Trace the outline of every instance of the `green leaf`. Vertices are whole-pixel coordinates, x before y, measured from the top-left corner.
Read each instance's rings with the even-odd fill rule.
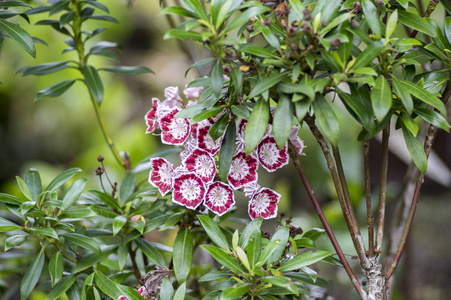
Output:
[[[195,14],[196,17],[197,15],[197,18],[202,19],[208,22],[209,20],[209,18],[208,18],[205,10],[202,4],[199,0],[185,0],[181,1],[182,5],[189,11]]]
[[[57,177],[52,180],[45,190],[48,191],[54,191],[68,180],[78,173],[81,172],[82,172],[82,170],[78,168],[74,168],[61,172]]]
[[[119,191],[119,204],[122,206],[127,202],[128,198],[132,195],[135,188],[136,182],[136,174],[133,172],[128,172],[123,180],[122,180]]]
[[[409,81],[404,80],[400,80],[401,84],[414,96],[420,100],[436,108],[443,114],[446,116],[446,110],[445,106],[441,100],[436,97],[436,96],[416,84]]]
[[[160,15],[170,14],[174,14],[185,17],[195,18],[195,15],[189,11],[184,8],[175,6],[167,6],[169,7],[165,7],[162,11],[161,9]]]
[[[109,13],[109,10],[107,6],[100,2],[93,0],[85,0],[84,3],[88,4],[97,8],[107,13]]]
[[[129,300],[142,300],[143,298],[137,291],[127,286],[122,285],[118,284],[117,287],[125,297]]]
[[[450,44],[451,42],[451,17],[446,17],[445,20],[445,32],[447,39],[449,42]],[[450,3],[449,1],[448,3]],[[451,4],[450,5],[451,7]]]
[[[30,191],[32,198],[33,201],[36,201],[39,195],[41,194],[42,190],[42,185],[40,176],[38,171],[33,169],[31,169],[27,172],[26,176],[25,181]]]
[[[436,111],[424,108],[418,108],[420,109],[415,109],[414,112],[424,120],[429,123],[448,132],[449,132],[450,125],[444,117],[438,113]]]
[[[299,295],[299,291],[293,281],[289,278],[281,276],[268,276],[261,279],[265,282],[271,283],[274,286],[276,286],[288,289],[291,292],[297,295]]]
[[[104,67],[99,69],[99,71],[104,71],[121,74],[124,75],[138,75],[142,74],[149,73],[155,74],[154,71],[147,67],[143,66],[130,67],[122,66],[119,66],[115,67]]]
[[[163,256],[159,250],[155,248],[152,244],[142,238],[138,238],[134,240],[138,246],[144,254],[148,257],[149,261],[150,261],[156,265],[161,266],[165,266],[166,264]]]
[[[353,70],[365,67],[370,64],[373,60],[375,58],[378,56],[384,45],[384,40],[382,39],[383,40],[376,41],[372,43],[357,57],[355,62],[351,69],[352,70]]]
[[[399,10],[398,15],[399,22],[408,27],[416,30],[432,37],[437,37],[437,35],[436,31],[432,25],[423,18],[415,14],[405,11],[400,11]]]
[[[35,287],[41,275],[42,270],[44,265],[45,257],[44,251],[45,249],[45,245],[40,251],[33,261],[28,267],[22,279],[20,286],[20,294],[21,300],[26,300]]]
[[[285,249],[289,239],[290,234],[289,231],[289,226],[284,226],[277,230],[276,232],[271,239],[271,241],[280,241],[280,242],[276,248],[275,248],[271,254],[268,259],[268,263],[274,263],[278,261],[282,255]]]
[[[171,29],[164,35],[164,39],[170,39],[174,38],[184,40],[193,39],[191,40],[202,42],[202,36],[200,33],[191,31],[187,31],[180,29]]]
[[[51,237],[55,239],[59,239],[57,234],[56,231],[52,228],[28,228],[29,232],[35,234],[47,236]]]
[[[298,101],[294,102],[294,106],[296,117],[299,122],[302,122],[304,118],[308,112],[311,106],[312,100],[311,100],[308,98],[304,98],[300,101]],[[293,99],[295,96],[297,95],[293,95]]]
[[[260,228],[263,220],[262,218],[258,218],[253,220],[249,223],[246,226],[240,236],[238,245],[244,249],[246,249],[248,243],[251,238],[256,232],[261,233]]]
[[[105,15],[93,15],[88,18],[91,19],[92,19],[105,21],[117,24],[119,24],[119,21],[115,18],[111,16]]]
[[[0,19],[0,30],[4,31],[7,35],[27,52],[33,57],[36,58],[36,49],[33,41],[30,35],[23,29],[19,26],[3,19]]]
[[[47,296],[46,299],[47,300],[57,299],[62,295],[75,283],[76,279],[76,275],[70,275],[63,278],[50,292]]]
[[[332,107],[325,98],[319,95],[315,101],[313,101],[313,108],[315,113],[316,121],[318,127],[321,132],[333,145],[337,145],[339,137],[340,132],[338,119]]]
[[[274,115],[272,131],[279,149],[283,149],[284,146],[289,137],[292,125],[293,105],[292,107],[291,99],[286,94],[282,94],[277,105]]]
[[[99,255],[98,254],[93,252],[83,256],[83,258],[78,262],[73,270],[73,273],[77,273],[82,271],[92,266],[105,259],[110,255],[116,250],[117,246],[110,246],[108,247],[103,249],[102,253],[103,254]]]
[[[265,48],[260,47],[252,44],[240,44],[240,46],[239,50],[242,52],[253,55],[258,57],[267,58],[272,58],[279,59],[278,55],[273,53]]]
[[[9,7],[21,7],[19,6],[26,7],[31,7],[29,8],[33,7],[24,2],[20,1],[2,1],[4,2],[0,2],[0,8]]]
[[[89,190],[88,192],[89,196],[93,196],[91,197],[95,200],[102,202],[107,205],[107,207],[118,210],[121,210],[121,208],[115,199],[113,199],[111,195],[105,193],[97,190]]]
[[[198,114],[193,117],[191,121],[191,124],[194,124],[201,121],[215,116],[224,110],[224,106],[217,106],[210,108],[202,111]]]
[[[246,126],[245,133],[245,147],[246,155],[249,155],[258,145],[261,139],[264,135],[266,131],[269,120],[269,106],[267,102],[262,98],[260,98],[254,107],[252,111],[248,122]]]
[[[315,99],[315,92],[312,87],[311,85],[305,84],[296,84],[285,82],[281,82],[277,86],[281,93],[292,94],[299,93],[303,94],[307,96],[311,99]]]
[[[277,49],[281,47],[280,46],[279,38],[274,34],[272,32],[267,26],[263,25],[260,27],[261,32],[268,43],[268,44]]]
[[[215,291],[211,292],[206,295],[201,299],[204,300],[217,300],[220,294],[220,291]]]
[[[39,91],[35,97],[35,101],[36,101],[44,97],[57,97],[61,95],[69,89],[76,81],[75,79],[71,80],[66,80],[53,85],[43,90]]]
[[[231,274],[226,273],[228,272],[217,270],[212,270],[212,271],[205,274],[197,281],[202,282],[210,282],[219,280],[225,278],[229,277]]]
[[[297,256],[290,260],[282,263],[279,268],[278,270],[282,272],[291,271],[305,267],[317,262],[321,260],[326,257],[330,256],[330,253],[323,251],[318,251],[314,252],[307,252]]]
[[[294,12],[297,16],[296,20],[301,20],[304,18],[304,14],[305,6],[300,0],[289,0],[290,5]]]
[[[183,300],[185,299],[186,287],[186,282],[182,283],[175,293],[173,300]]]
[[[227,250],[229,249],[229,245],[225,236],[218,225],[212,219],[205,215],[199,215],[197,216],[206,233],[215,244],[219,247],[223,249]]]
[[[102,81],[97,71],[94,67],[90,65],[86,65],[84,69],[84,72],[85,82],[89,89],[91,93],[99,105],[101,105],[103,98],[104,94],[104,90]]]
[[[118,249],[117,250],[117,260],[120,271],[123,271],[128,258],[128,248],[127,241],[123,240],[122,241],[119,245]]]
[[[68,61],[63,61],[59,62],[47,63],[34,66],[26,67],[19,70],[18,72],[22,72],[23,77],[24,76],[33,75],[44,75],[56,72],[60,70],[62,70],[68,67]]]
[[[165,277],[162,282],[160,290],[160,299],[163,300],[172,300],[174,295],[174,289],[172,285],[172,284],[168,278],[169,277]]]
[[[215,13],[217,10],[217,13],[215,17],[214,16],[215,22],[215,26],[216,28],[220,28],[226,19],[226,18],[229,13],[231,7],[232,7],[234,0],[228,0],[219,5],[215,5],[218,6],[219,6],[219,10],[215,9],[214,8]]]
[[[240,27],[247,23],[252,18],[270,9],[268,7],[260,6],[254,6],[249,8],[245,11],[235,18],[225,27],[224,32],[228,32],[238,27]]]
[[[222,61],[218,60],[212,70],[211,74],[211,78],[212,88],[214,92],[215,96],[219,98],[222,92],[223,84],[223,70]]]
[[[189,229],[190,228],[185,228],[180,232],[178,233],[174,243],[173,258],[174,268],[174,272],[176,277],[179,284],[184,283],[188,277],[191,269],[194,246],[193,237]]]
[[[392,76],[392,80],[393,86],[402,102],[404,107],[409,114],[411,114],[413,110],[413,101],[408,89],[405,88],[395,76]]]
[[[19,187],[21,191],[27,199],[32,200],[33,200],[33,198],[30,190],[29,190],[28,186],[24,180],[21,177],[17,176],[16,175],[16,180]]]
[[[407,10],[409,5],[409,0],[397,0],[397,1],[403,8]]]
[[[246,250],[249,261],[250,266],[253,270],[254,267],[257,263],[261,252],[262,240],[261,232],[259,231],[254,231],[252,235],[247,244],[247,246]]]
[[[229,114],[225,114],[219,118],[214,124],[212,124],[208,132],[208,133],[215,142],[218,139],[223,135],[227,127],[229,119]],[[232,110],[233,112],[233,107]]]
[[[69,0],[61,0],[63,1],[59,1],[52,5],[50,9],[49,16],[51,16],[60,12],[66,9],[70,2]]]
[[[207,58],[200,60],[195,63],[185,71],[185,77],[186,77],[188,73],[192,68],[196,68],[202,66],[210,64],[216,61],[216,58],[212,57],[207,57]],[[168,6],[167,8],[169,8]]]
[[[295,239],[296,245],[299,248],[316,248],[316,244],[311,239],[302,237],[303,238]]]
[[[14,247],[22,245],[26,240],[27,236],[28,235],[14,235],[16,236],[11,236],[6,239],[5,242],[5,248],[4,250],[5,252]]]
[[[387,114],[390,110],[392,102],[392,97],[390,87],[387,81],[382,74],[375,80],[375,86],[371,90],[371,99],[373,110],[378,121],[382,121]]]
[[[398,22],[398,11],[397,9],[393,11],[393,12],[388,19],[387,24],[385,38],[388,39],[392,36],[396,28],[396,26]]]
[[[63,218],[72,219],[82,219],[89,218],[97,216],[90,208],[81,208],[79,209],[75,209],[69,210],[64,212],[59,215],[59,219],[65,219]]]
[[[76,12],[74,11],[70,11],[68,12],[63,14],[60,18],[60,26],[61,28],[68,24],[74,20],[76,16]]]
[[[235,299],[242,298],[242,296],[248,292],[250,288],[250,284],[248,283],[239,283],[225,289],[224,290],[221,295],[221,300],[230,300]]]
[[[279,73],[281,74],[277,74],[258,80],[257,84],[253,88],[248,96],[251,99],[259,95],[260,95],[274,86],[287,76],[287,73]]]
[[[114,282],[106,276],[99,271],[95,271],[95,276],[94,276],[97,287],[104,293],[110,297],[114,299],[118,299],[121,295],[123,295],[121,291],[118,288],[115,282]]]
[[[49,262],[48,267],[49,272],[51,279],[52,287],[62,278],[64,267],[63,262],[63,258],[60,251],[57,251],[52,257]]]
[[[127,217],[123,215],[121,215],[116,217],[115,217],[113,221],[113,236],[114,236],[120,231],[127,221]]]
[[[235,150],[236,130],[236,125],[235,120],[232,120],[228,126],[225,133],[224,138],[222,142],[219,157],[219,175],[222,181],[226,181]]]
[[[85,249],[87,249],[99,255],[103,252],[102,251],[97,241],[94,239],[85,235],[74,233],[68,233],[64,235],[65,239]]]
[[[206,250],[215,260],[228,269],[239,274],[243,272],[242,270],[236,261],[230,256],[230,252],[212,245],[201,245],[200,247]]]
[[[251,265],[250,267],[249,259],[247,255],[243,249],[237,246],[235,250],[236,253],[239,259],[243,265],[244,265],[247,270],[251,271]]]
[[[400,116],[402,120],[402,121],[406,127],[414,136],[418,136],[417,135],[419,128],[419,127],[415,122],[408,114],[404,113]]]
[[[403,135],[409,152],[415,164],[418,168],[423,174],[426,173],[427,169],[427,158],[422,144],[419,139],[414,137],[412,133],[404,126],[402,126]]]
[[[163,226],[160,227],[160,231],[161,231],[165,230],[174,226],[180,221],[182,220],[186,213],[184,212],[180,212],[178,213],[172,214],[168,217],[166,219],[164,222]]]
[[[19,206],[23,204],[22,200],[14,196],[2,193],[0,193],[0,202],[2,202],[8,204]]]
[[[66,210],[72,206],[78,199],[82,193],[87,181],[87,178],[81,178],[74,182],[65,195],[62,201],[64,210]]]
[[[358,90],[354,92],[351,89],[351,94],[344,93],[342,90],[338,89],[337,90],[340,98],[343,102],[348,110],[352,110],[349,112],[352,114],[354,113],[357,117],[357,121],[361,123],[364,127],[369,129],[372,128],[373,122],[374,117],[372,109],[370,102],[369,104],[369,110],[365,105],[364,101],[367,101],[367,99],[362,99],[362,97],[359,97]]]
[[[377,9],[373,2],[370,0],[363,0],[362,3],[362,7],[365,18],[368,24],[374,35],[381,37],[383,32],[383,27],[382,23],[379,18],[379,14]]]

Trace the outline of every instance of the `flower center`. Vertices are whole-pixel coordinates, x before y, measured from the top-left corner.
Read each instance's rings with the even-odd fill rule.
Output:
[[[193,200],[198,199],[201,193],[201,189],[198,182],[194,179],[186,179],[182,184],[180,190],[182,194],[183,197],[189,201]]]
[[[276,163],[279,157],[279,153],[278,149],[275,144],[271,143],[266,143],[260,147],[259,156],[260,159],[267,165],[272,165]]]

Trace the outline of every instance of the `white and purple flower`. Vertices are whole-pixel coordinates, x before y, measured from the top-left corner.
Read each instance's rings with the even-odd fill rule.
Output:
[[[167,114],[161,118],[160,124],[162,131],[161,139],[164,144],[177,145],[182,145],[188,139],[190,132],[190,124],[188,119],[182,118],[176,118],[175,115],[181,110],[176,107]]]
[[[209,130],[211,126],[205,126],[201,127],[197,127],[197,146],[202,149],[206,150],[208,152],[213,155],[215,155],[219,150],[223,140],[223,137],[218,138],[215,142],[213,139],[209,134]]]
[[[251,219],[261,218],[268,219],[273,218],[277,216],[277,204],[279,201],[281,196],[276,192],[268,188],[262,188],[261,190],[255,193],[249,202],[248,208],[248,212]]]
[[[173,184],[172,202],[173,202],[186,207],[194,210],[203,202],[205,195],[206,189],[202,179],[193,173],[187,173],[174,177]]]
[[[206,151],[201,149],[196,149],[184,159],[183,164],[187,170],[194,173],[200,177],[206,184],[212,182],[216,174],[216,167],[214,158]]]
[[[146,123],[147,127],[146,134],[154,132],[157,129],[159,129],[159,122],[157,118],[157,111],[158,107],[161,103],[159,99],[157,98],[152,98],[152,108],[146,113],[145,118]]]
[[[149,179],[149,183],[157,188],[163,196],[167,194],[172,188],[173,166],[170,162],[163,158],[151,158],[150,160],[152,168],[150,172]]]
[[[235,203],[234,195],[233,191],[229,185],[219,181],[216,181],[209,185],[206,194],[204,203],[206,207],[216,214],[221,216],[230,210]]]
[[[273,136],[267,136],[262,140],[258,146],[257,151],[257,156],[260,163],[267,171],[272,172],[288,164],[289,160],[288,158],[287,143],[285,143],[283,149],[279,149]]]
[[[258,161],[254,156],[250,155],[246,157],[244,152],[240,152],[233,157],[229,171],[228,177],[227,178],[229,183],[235,190],[240,188],[247,184],[252,182],[256,182],[258,178],[258,175],[256,171],[258,167]]]
[[[300,155],[305,155],[305,153],[303,153],[304,146],[303,141],[299,138],[298,133],[300,127],[298,124],[297,126],[293,126],[291,129],[289,137],[290,142],[294,145],[296,152]]]

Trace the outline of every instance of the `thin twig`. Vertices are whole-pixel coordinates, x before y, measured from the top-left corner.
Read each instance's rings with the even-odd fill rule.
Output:
[[[389,144],[390,126],[389,122],[383,131],[382,140],[381,168],[380,172],[379,195],[378,221],[377,227],[376,238],[376,251],[380,253],[382,250],[382,246],[384,230],[385,218],[386,195],[387,189],[388,158],[389,149],[388,142]]]
[[[355,288],[363,300],[367,300],[367,295],[360,283],[357,279],[349,264],[346,259],[344,254],[330,226],[327,221],[317,200],[313,190],[307,178],[303,169],[298,155],[294,146],[289,141],[289,153],[294,165],[300,176],[303,184],[314,207],[316,211],[336,252],[344,268],[352,282]]]
[[[372,208],[371,189],[370,172],[369,157],[370,145],[370,141],[364,141],[364,163],[365,185],[366,202],[367,214],[368,236],[369,243],[368,252],[369,257],[372,257],[374,254],[374,230]]]
[[[349,230],[355,248],[361,264],[364,269],[370,269],[370,264],[366,255],[365,250],[365,246],[357,224],[353,218],[350,211],[347,203],[342,189],[340,183],[339,177],[329,148],[323,136],[316,126],[314,122],[314,118],[307,115],[304,120],[306,121],[309,126],[311,131],[319,144],[326,159],[327,164],[332,177],[335,188],[338,195],[340,205],[342,209],[345,220]]]
[[[141,279],[141,274],[139,270],[139,268],[136,261],[136,253],[132,248],[132,243],[129,243],[128,246],[128,252],[129,252],[133,267],[134,273],[135,276],[138,281]]]

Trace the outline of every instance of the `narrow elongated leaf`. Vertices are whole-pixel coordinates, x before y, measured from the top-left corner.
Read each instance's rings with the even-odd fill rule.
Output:
[[[386,32],[385,37],[386,39],[390,39],[396,28],[396,26],[398,22],[398,10],[396,9],[390,16],[387,22]]]
[[[91,19],[92,19],[105,21],[117,24],[119,24],[119,21],[115,18],[111,16],[105,15],[93,15],[88,18]]]
[[[372,43],[357,57],[355,62],[351,69],[353,70],[365,67],[370,64],[373,60],[375,58],[378,56],[381,50],[384,45],[384,40],[382,39],[383,40],[376,41]]]
[[[310,265],[321,260],[326,257],[330,256],[330,253],[323,251],[318,251],[314,252],[307,252],[297,256],[290,260],[282,263],[278,270],[282,272],[289,271],[291,271],[305,267]]]
[[[2,202],[8,204],[20,206],[23,203],[22,200],[14,196],[2,193],[0,193],[0,202]]]
[[[78,168],[74,168],[61,172],[57,177],[52,180],[45,190],[48,191],[54,191],[68,180],[78,173],[81,172],[82,172],[82,170]]]
[[[260,231],[254,231],[252,235],[247,244],[246,252],[249,260],[250,268],[251,266],[252,270],[258,261],[261,251],[262,236]]]
[[[252,18],[268,10],[269,8],[262,6],[254,6],[249,8],[241,14],[236,18],[234,19],[225,27],[224,32],[228,32],[238,27],[240,27],[247,23]]]
[[[289,239],[289,226],[285,226],[281,228],[272,236],[271,241],[274,241],[279,240],[280,242],[269,257],[268,259],[268,263],[273,263],[279,260],[285,249]]]
[[[66,210],[72,206],[78,199],[83,191],[87,181],[87,178],[81,178],[74,182],[65,195],[62,201],[64,210]]]
[[[60,19],[60,26],[61,28],[68,24],[74,20],[76,16],[76,12],[74,11],[70,11],[68,12],[63,14]]]
[[[75,283],[76,279],[76,275],[70,275],[63,278],[50,292],[47,296],[46,299],[47,300],[57,299],[62,295]]]
[[[136,182],[136,174],[133,172],[128,172],[125,177],[121,183],[119,191],[119,201],[121,206],[125,204],[130,196],[132,195],[135,188]]]
[[[202,276],[198,281],[201,282],[209,282],[216,281],[221,279],[226,278],[230,276],[226,271],[214,270],[212,271],[207,273]]]
[[[66,9],[70,2],[69,0],[61,0],[63,1],[59,1],[52,5],[50,9],[49,16],[51,16],[60,12]]]
[[[36,51],[34,43],[30,35],[23,29],[19,26],[3,19],[0,19],[0,30],[4,32],[14,41],[33,57],[36,57]]]
[[[171,29],[164,35],[164,39],[173,39],[173,38],[185,40],[191,39],[195,41],[202,41],[202,36],[200,33],[191,31],[187,31],[180,29]]]
[[[268,90],[272,87],[274,86],[287,76],[287,73],[279,73],[281,74],[276,74],[260,80],[258,82],[251,91],[248,97],[253,98],[259,95]]]
[[[102,253],[103,254],[99,255],[98,254],[93,252],[83,256],[83,258],[78,262],[73,271],[73,273],[77,273],[82,271],[96,264],[104,259],[105,259],[110,255],[116,250],[117,246],[110,246],[108,247],[103,249]]]
[[[194,18],[195,16],[194,14],[184,8],[175,6],[167,6],[169,7],[165,7],[160,13],[161,15],[170,14],[175,14],[180,16]]]
[[[352,110],[351,114],[354,113],[357,117],[357,121],[361,123],[365,128],[370,128],[372,124],[374,116],[372,111],[368,111],[356,93],[346,94],[342,90],[338,89],[338,94],[348,110]]]
[[[160,292],[160,299],[163,300],[172,300],[175,292],[173,287],[172,284],[168,278],[169,277],[165,277],[162,282]]]
[[[228,126],[225,133],[220,152],[219,157],[219,175],[222,181],[226,181],[235,150],[236,129],[236,125],[235,120],[232,120]]]
[[[201,245],[200,247],[204,249],[218,262],[228,269],[232,271],[237,273],[241,273],[243,271],[240,267],[238,263],[231,257],[228,251],[224,250],[212,245]]]
[[[264,266],[268,260],[269,258],[275,251],[279,246],[281,244],[280,240],[273,240],[268,244],[267,244],[261,252],[258,259],[258,263],[260,266]],[[286,245],[287,244],[283,245],[286,246]]]
[[[401,115],[401,119],[404,124],[409,131],[416,137],[419,129],[419,127],[417,124],[408,114],[404,113]]]
[[[26,67],[19,70],[18,72],[22,72],[23,77],[24,76],[33,75],[44,75],[59,71],[60,70],[65,69],[68,65],[68,61],[63,61],[59,62],[47,63],[34,66]]]
[[[284,146],[289,137],[292,125],[291,121],[293,113],[293,107],[291,102],[291,98],[284,94],[282,94],[277,105],[274,115],[272,132],[275,138],[277,145],[282,150]]]
[[[409,114],[411,114],[413,110],[413,101],[411,96],[409,92],[399,81],[395,76],[392,76],[392,80],[393,86],[395,89],[404,106],[404,107]]]
[[[184,0],[180,2],[182,3],[182,5],[188,10],[193,13],[198,17],[196,18],[202,19],[206,21],[209,21],[205,9],[202,4],[199,0]]]
[[[0,6],[1,8],[8,7],[31,7],[29,8],[33,7],[31,6],[27,3],[20,1],[2,1],[4,2],[0,2]]]
[[[267,102],[262,98],[260,98],[254,107],[252,111],[248,122],[246,126],[245,133],[245,147],[246,155],[249,155],[258,145],[261,139],[264,135],[267,129],[267,125],[269,120],[269,106]]]
[[[428,109],[423,108],[419,108],[414,110],[417,115],[427,122],[439,128],[443,129],[448,132],[449,132],[450,125],[444,117],[435,111]]]
[[[14,223],[8,220],[1,217],[0,218],[0,232],[8,232],[17,230],[21,229],[21,227]]]
[[[386,79],[381,75],[376,79],[375,84],[371,91],[371,99],[373,110],[378,121],[382,121],[389,111],[391,107],[392,101],[391,92],[390,87]]]
[[[35,101],[36,101],[44,97],[57,97],[61,95],[65,92],[74,84],[76,80],[67,80],[60,82],[49,87],[43,90],[39,91],[35,97]]]
[[[148,257],[149,261],[150,261],[156,265],[163,266],[167,265],[166,264],[163,256],[159,250],[155,248],[152,244],[141,238],[138,238],[134,240],[138,246],[144,254]]]
[[[52,257],[49,262],[48,266],[49,272],[51,279],[52,287],[62,278],[64,266],[63,263],[63,258],[60,252],[61,251],[57,251]]]
[[[122,292],[117,288],[116,283],[100,272],[96,271],[94,276],[97,287],[104,293],[113,299],[118,299],[122,294]]]
[[[451,17],[446,17],[445,20],[445,32],[447,39],[449,42],[450,44],[451,42]],[[451,7],[451,4],[450,5]]]
[[[85,3],[95,7],[107,13],[109,13],[109,10],[107,6],[102,3],[98,1],[91,0],[87,0],[83,2],[85,2]]]
[[[241,283],[234,285],[225,289],[224,290],[221,295],[221,300],[229,300],[236,299],[240,298],[249,291],[250,287],[250,283]]]
[[[184,228],[181,232],[178,233],[174,243],[173,258],[175,275],[179,284],[184,283],[188,277],[191,269],[193,252],[193,246],[194,244],[192,234],[188,228]]]
[[[312,101],[315,97],[315,92],[312,87],[311,85],[305,84],[296,84],[285,82],[280,82],[277,87],[280,91],[284,93],[291,94],[297,93],[298,94],[303,94],[309,97]]]
[[[19,187],[24,196],[28,199],[32,201],[33,199],[31,192],[26,183],[21,177],[17,176],[16,175],[16,180]]]
[[[11,236],[6,239],[5,242],[5,248],[4,250],[5,252],[14,247],[22,245],[26,240],[27,236],[28,235],[14,235],[16,236]]]
[[[65,239],[81,247],[89,250],[95,253],[100,255],[102,252],[100,247],[97,241],[94,239],[85,235],[83,235],[75,233],[68,233],[64,235]]]
[[[143,66],[130,67],[122,66],[118,66],[116,67],[104,67],[99,69],[99,71],[104,71],[121,74],[124,75],[138,75],[148,73],[156,74],[150,68]]]
[[[416,84],[409,81],[404,80],[400,80],[400,81],[404,87],[408,91],[414,96],[420,100],[436,108],[443,114],[446,116],[446,110],[445,106],[441,100],[439,99],[434,95],[423,88],[422,88]]]
[[[121,292],[127,299],[128,300],[142,300],[143,298],[137,291],[127,286],[122,285],[118,284],[117,287]]]
[[[436,37],[437,33],[434,28],[431,24],[421,17],[415,14],[405,11],[399,11],[398,14],[398,18],[400,22],[406,26],[416,30],[432,37]]]
[[[224,234],[221,230],[217,223],[207,216],[205,215],[199,215],[197,216],[201,224],[204,228],[207,234],[214,243],[219,247],[223,249],[227,250],[229,249],[229,245],[226,238]]]
[[[104,94],[104,90],[102,81],[99,75],[97,69],[90,65],[86,65],[84,69],[84,72],[85,82],[93,96],[99,105],[101,105],[103,98]]]
[[[265,48],[261,47],[251,44],[241,44],[239,50],[245,53],[253,55],[258,57],[265,58],[270,58],[279,59],[278,55]]]
[[[220,97],[222,91],[223,85],[223,71],[222,64],[221,60],[218,60],[212,70],[211,77],[212,88],[216,97]]]
[[[39,235],[47,236],[51,237],[55,239],[58,239],[58,236],[56,232],[53,228],[41,228],[35,227],[37,228],[30,228],[28,229],[30,233],[36,234]]]
[[[260,233],[260,228],[263,220],[262,218],[258,218],[253,220],[249,223],[246,226],[240,236],[239,239],[238,245],[244,249],[246,249],[248,243],[250,239],[254,234],[256,232]]]
[[[426,173],[427,169],[427,159],[423,146],[420,141],[420,140],[413,136],[413,134],[404,126],[402,126],[403,135],[406,143],[407,148],[415,164],[418,168],[423,174]]]
[[[88,192],[89,196],[93,198],[98,201],[102,202],[107,205],[107,207],[118,210],[122,209],[121,208],[117,202],[117,200],[113,199],[110,195],[100,191],[94,190],[89,190]]]
[[[25,180],[26,183],[30,191],[32,198],[33,201],[36,201],[38,197],[42,191],[42,185],[40,176],[37,170],[31,169],[27,172],[27,174]]]
[[[377,9],[373,2],[370,0],[363,0],[362,3],[362,7],[365,18],[370,28],[374,35],[381,37],[383,32],[383,27],[382,23],[379,18],[379,14]]]
[[[321,132],[333,145],[337,145],[339,137],[340,132],[338,119],[334,112],[333,108],[322,96],[318,96],[316,100],[313,103],[313,108],[315,113],[316,121],[318,127]]]
[[[120,231],[127,221],[127,217],[123,215],[121,215],[116,217],[115,217],[113,221],[113,236],[114,236]]]
[[[119,245],[118,249],[117,250],[117,260],[118,266],[120,271],[123,271],[128,258],[128,246],[125,240],[123,240]]]
[[[43,247],[37,255],[33,261],[28,267],[22,279],[20,286],[20,294],[21,300],[26,300],[35,287],[41,275],[45,259],[44,251],[46,247]]]
[[[174,295],[174,296],[173,300],[183,300],[185,299],[186,287],[186,282],[184,282],[177,290]]]

